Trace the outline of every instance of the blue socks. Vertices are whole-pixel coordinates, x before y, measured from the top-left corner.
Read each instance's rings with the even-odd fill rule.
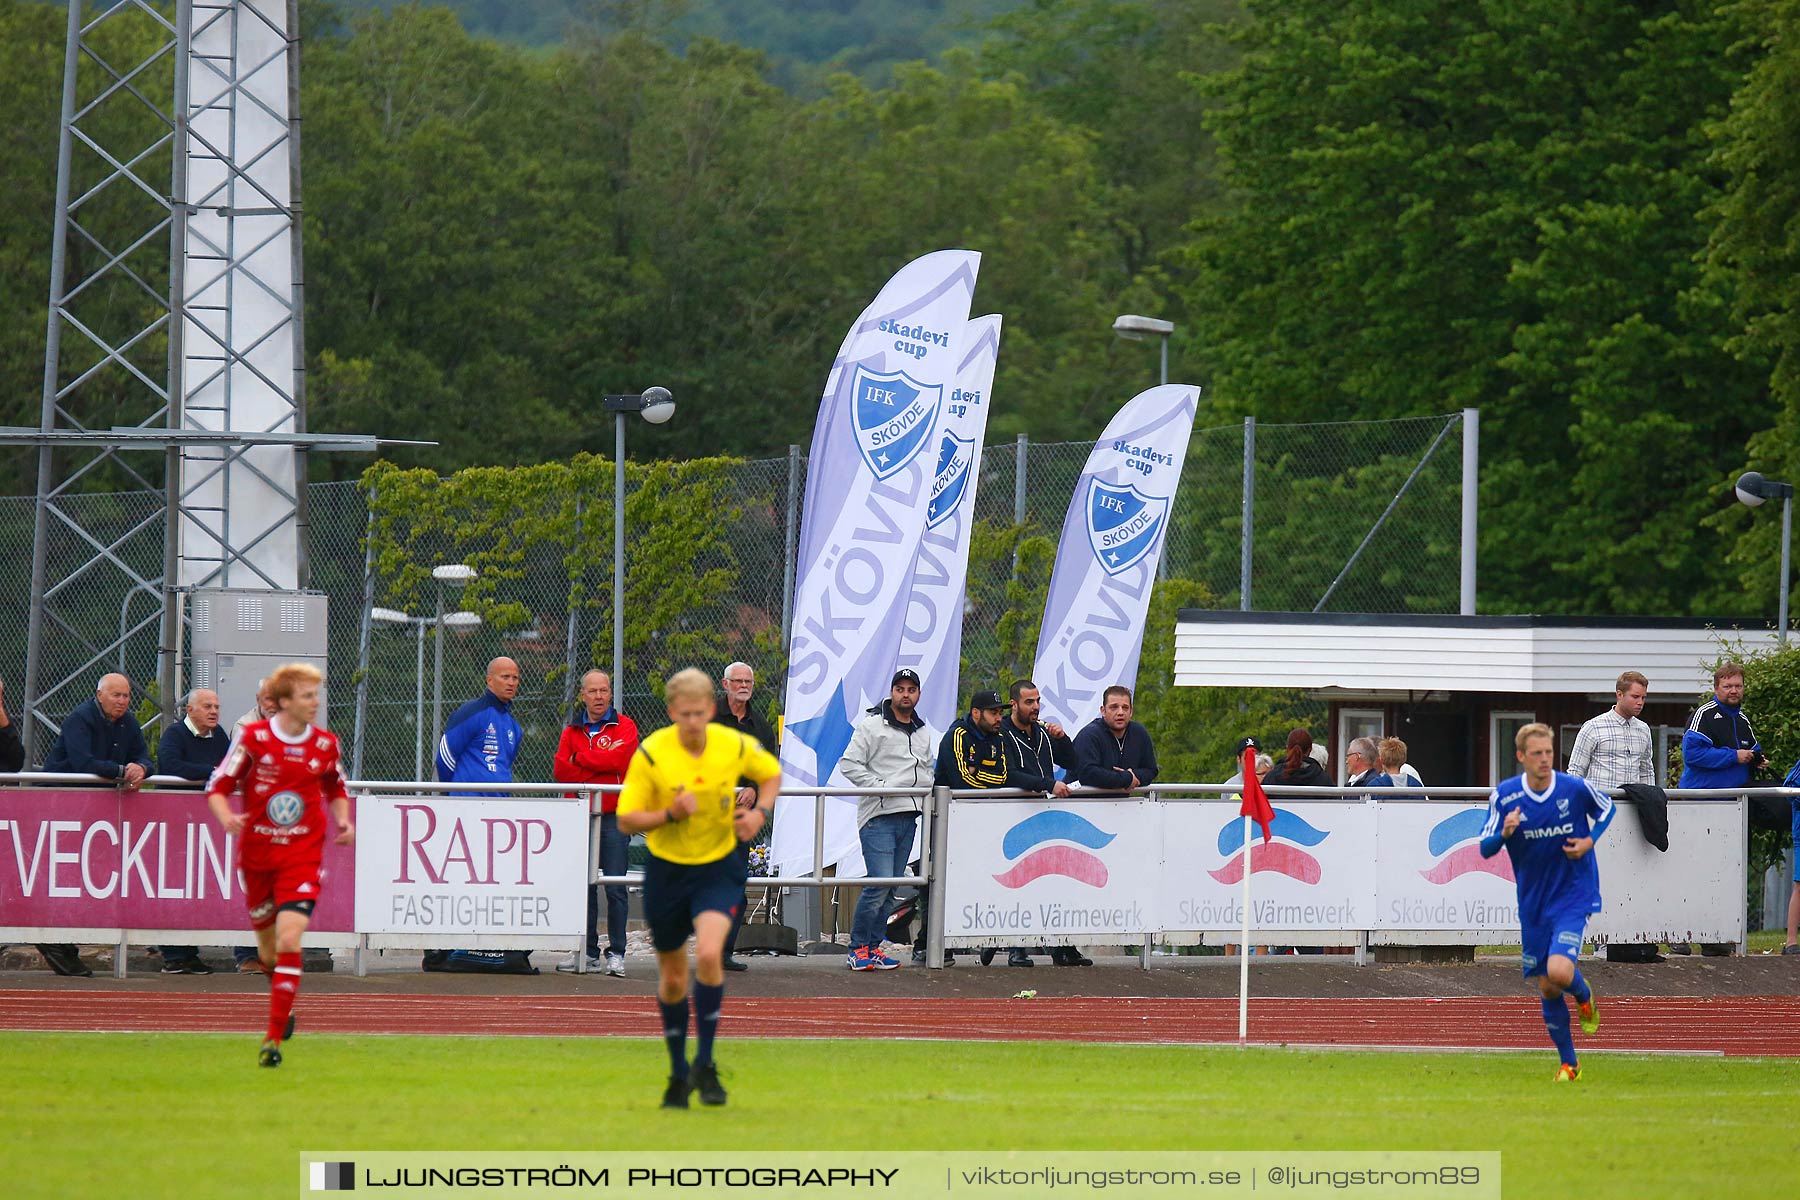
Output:
[[[1565,996],[1559,996],[1555,999],[1541,998],[1544,1020],[1552,1040],[1558,1048],[1562,1063],[1572,1066],[1578,1065],[1572,1037],[1569,1008]]]
[[[658,1000],[662,1023],[664,1040],[670,1056],[672,1076],[677,1079],[686,1079],[689,1069],[685,1054],[685,1048],[689,1015],[689,1001],[684,995],[681,1000],[671,1003]],[[708,1035],[706,1042],[711,1042]]]
[[[1591,1002],[1592,993],[1578,966],[1574,972],[1572,982],[1564,989],[1567,993],[1573,995],[1578,1003],[1583,1004]]]
[[[696,980],[694,990],[697,1037],[695,1065],[703,1065],[712,1062],[713,1042],[717,1029],[724,990],[723,984],[707,985]]]

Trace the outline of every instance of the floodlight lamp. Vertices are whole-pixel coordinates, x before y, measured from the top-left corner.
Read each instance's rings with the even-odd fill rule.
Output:
[[[400,624],[409,623],[413,620],[407,613],[397,610],[381,607],[375,607],[370,610],[371,619],[375,621]]]
[[[675,403],[669,390],[658,385],[645,390],[641,397],[641,414],[647,422],[657,425],[663,424],[671,419],[675,411]]]
[[[441,582],[465,582],[476,577],[478,573],[475,568],[460,563],[435,566],[432,570],[432,577]]]
[[[447,627],[468,627],[477,626],[482,623],[482,618],[478,613],[467,611],[458,611],[443,615],[441,623]]]
[[[1169,321],[1136,314],[1124,314],[1117,317],[1112,327],[1118,336],[1127,340],[1141,340],[1148,335],[1166,336],[1172,333],[1175,327],[1173,323]]]

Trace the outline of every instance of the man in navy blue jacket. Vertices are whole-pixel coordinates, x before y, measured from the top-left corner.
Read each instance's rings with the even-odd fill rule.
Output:
[[[125,676],[110,672],[97,682],[95,699],[83,702],[68,715],[43,767],[48,772],[94,775],[114,782],[122,791],[136,791],[151,771],[148,747],[137,720],[129,713],[132,686]],[[90,976],[93,971],[82,963],[75,944],[40,944],[38,948],[49,965],[60,975]]]
[[[1130,689],[1115,684],[1103,692],[1102,715],[1083,728],[1074,739],[1076,778],[1084,788],[1121,792],[1142,787],[1154,781],[1158,773],[1152,742],[1145,727],[1132,719],[1133,707]]]
[[[109,673],[98,681],[95,698],[78,705],[67,717],[43,767],[48,772],[91,774],[117,783],[121,790],[135,791],[152,771],[148,747],[137,720],[129,712],[132,686],[123,674]]]
[[[1744,694],[1744,674],[1742,665],[1728,661],[1714,670],[1714,698],[1695,708],[1682,739],[1683,771],[1678,785],[1683,788],[1738,788],[1748,786],[1753,772],[1767,763],[1747,716],[1741,710]],[[1712,955],[1730,954],[1729,944],[1703,944],[1703,952]],[[1671,943],[1670,953],[1683,955],[1692,953],[1688,943]]]

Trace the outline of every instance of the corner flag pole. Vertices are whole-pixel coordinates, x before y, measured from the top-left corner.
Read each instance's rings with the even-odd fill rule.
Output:
[[[1240,944],[1240,992],[1238,1040],[1241,1047],[1247,1043],[1248,963],[1250,951],[1251,859],[1253,851],[1252,818],[1247,814],[1243,816],[1245,856],[1242,883],[1242,932]]]

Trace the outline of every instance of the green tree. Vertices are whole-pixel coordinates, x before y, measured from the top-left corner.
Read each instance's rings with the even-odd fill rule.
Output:
[[[1211,117],[1237,201],[1225,216],[1203,223],[1193,248],[1189,309],[1216,364],[1219,403],[1267,419],[1414,415],[1472,405],[1484,410],[1482,604],[1497,609],[1679,613],[1703,601],[1714,540],[1699,525],[1717,503],[1713,482],[1754,426],[1757,376],[1723,352],[1725,298],[1701,276],[1696,260],[1707,233],[1697,216],[1717,193],[1704,130],[1724,112],[1747,59],[1740,14],[1696,2],[1640,7],[1532,2],[1336,4],[1315,0],[1259,0],[1239,34],[1244,63],[1215,85],[1222,106]],[[1744,403],[1695,403],[1700,388]]]
[[[1800,474],[1800,237],[1800,113],[1792,99],[1800,90],[1800,4],[1793,0],[1752,0],[1739,6],[1758,60],[1746,77],[1728,114],[1715,129],[1714,165],[1724,176],[1724,187],[1710,214],[1715,219],[1708,248],[1708,267],[1723,280],[1719,290],[1734,297],[1732,315],[1739,329],[1729,345],[1750,367],[1769,370],[1775,420],[1751,438],[1745,462],[1724,464],[1723,477],[1713,481],[1723,492],[1741,467],[1753,467],[1776,479],[1791,480]],[[1766,611],[1778,555],[1778,522],[1728,503],[1708,523],[1731,541],[1732,584],[1743,590],[1742,611]]]

